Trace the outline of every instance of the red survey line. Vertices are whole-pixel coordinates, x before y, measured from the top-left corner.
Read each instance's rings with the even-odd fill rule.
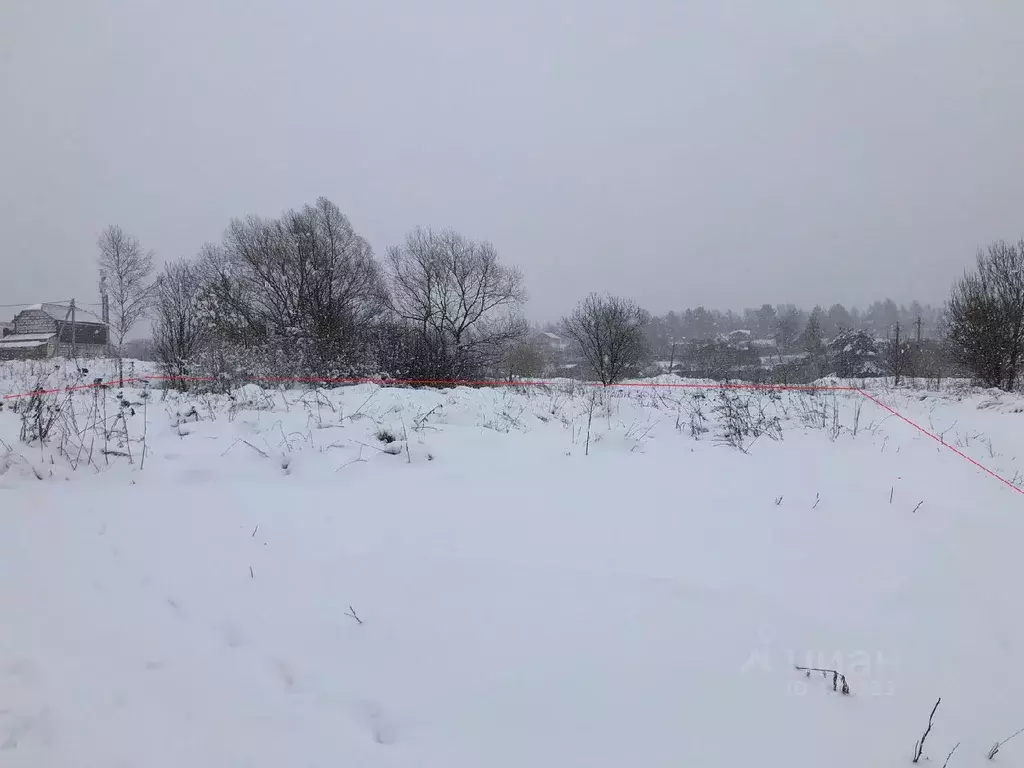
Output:
[[[246,381],[256,383],[288,383],[344,385],[373,384],[384,386],[484,387],[559,386],[566,382],[542,380],[473,380],[463,381],[447,379],[389,379],[374,377],[325,378],[319,377],[250,377]],[[798,385],[735,383],[669,383],[643,382],[619,383],[606,385],[599,382],[572,382],[585,387],[605,387],[701,389],[723,389],[777,391],[833,391],[860,392],[856,387],[825,385]],[[215,382],[228,380],[212,377],[165,375],[144,375],[137,377],[96,382],[51,389],[4,395],[2,399],[7,400],[97,388],[105,388],[149,381]]]
[[[957,455],[1006,485],[1017,493],[1024,494],[1024,490],[983,465],[954,446],[947,443],[941,438],[900,413],[874,396],[863,390],[858,390],[862,395],[877,405],[953,452]]]
[[[1018,493],[1024,495],[1024,490],[905,416],[861,388],[835,385],[794,385],[739,383],[699,383],[693,382],[671,383],[622,383],[606,385],[599,382],[571,382],[586,387],[666,388],[673,389],[717,389],[779,391],[816,391],[855,392],[866,398]],[[566,382],[539,380],[517,381],[492,380],[468,381],[421,379],[388,379],[373,377],[321,378],[315,377],[250,377],[249,382],[347,385],[370,384],[386,386],[481,387],[558,386]],[[25,393],[3,395],[2,400],[9,400],[37,396],[155,381],[215,382],[227,380],[214,377],[159,375],[145,375],[126,379],[116,379]]]
[[[84,390],[100,387],[108,386],[113,382],[93,382],[95,383],[74,385],[61,388],[47,389],[45,390],[41,389],[26,393],[5,395],[1,398],[5,400],[22,398],[40,395],[55,394]],[[137,377],[135,378],[119,380],[122,384],[137,382],[150,377]]]

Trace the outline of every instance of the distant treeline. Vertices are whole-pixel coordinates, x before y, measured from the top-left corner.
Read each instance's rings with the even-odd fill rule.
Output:
[[[656,349],[667,349],[672,342],[707,340],[742,330],[749,331],[753,339],[781,339],[783,346],[790,347],[804,331],[811,316],[815,317],[822,336],[827,341],[845,330],[863,330],[879,339],[891,339],[898,324],[904,337],[916,338],[919,330],[922,339],[933,339],[942,336],[942,308],[913,301],[909,305],[897,304],[891,298],[872,302],[866,310],[837,303],[830,306],[818,305],[809,310],[789,304],[772,305],[767,303],[758,308],[749,308],[742,311],[708,309],[703,306],[651,317],[647,327],[648,337]],[[545,329],[556,333],[560,324],[550,322]]]

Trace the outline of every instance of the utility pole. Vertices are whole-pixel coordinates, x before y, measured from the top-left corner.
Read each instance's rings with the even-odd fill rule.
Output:
[[[73,297],[70,302],[71,328],[71,342],[72,358],[77,360],[77,355],[76,332],[77,328],[76,319],[76,302]]]
[[[902,351],[900,345],[901,341],[900,336],[900,325],[898,321],[895,325],[895,341],[892,350],[892,358],[891,362],[894,368],[895,380],[894,385],[898,387],[900,382],[900,378],[902,358]]]
[[[916,340],[919,346],[922,340],[922,319],[919,314],[916,319]]]
[[[109,355],[109,346],[110,342],[109,335],[109,305],[107,289],[107,283],[105,270],[100,270],[100,278],[99,289],[101,300],[101,318],[104,325],[104,344],[107,348],[107,354]]]

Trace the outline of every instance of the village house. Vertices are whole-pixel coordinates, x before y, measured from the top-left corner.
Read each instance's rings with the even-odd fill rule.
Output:
[[[568,340],[553,332],[543,331],[540,337],[543,344],[551,351],[563,354],[567,352],[571,345]]]
[[[579,368],[581,362],[573,350],[573,343],[565,337],[551,331],[541,331],[533,335],[532,340],[543,353],[548,362],[545,375],[562,376],[572,376]]]
[[[15,316],[12,323],[5,323],[6,328],[0,329],[0,360],[27,359],[44,359],[54,357],[93,357],[109,355],[109,328],[96,315],[76,307],[73,312],[69,304],[36,304],[25,308]]]

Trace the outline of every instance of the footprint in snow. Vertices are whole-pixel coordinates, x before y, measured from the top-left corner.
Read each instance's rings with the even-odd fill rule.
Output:
[[[14,750],[29,737],[47,747],[55,742],[53,717],[49,708],[44,706],[39,712],[33,715],[15,717],[12,722],[8,721],[5,727],[0,726],[0,752]],[[2,731],[6,731],[5,735]]]
[[[372,701],[365,701],[355,706],[355,716],[367,726],[374,741],[382,745],[390,745],[395,743],[398,731],[397,722],[380,705]]]
[[[229,648],[234,649],[241,648],[245,643],[245,639],[241,631],[237,627],[230,625],[225,627],[222,631],[224,639]]]
[[[177,601],[172,598],[166,598],[166,603],[176,615],[180,617],[184,617],[184,612],[181,606]]]
[[[284,662],[279,660],[275,660],[274,665],[276,672],[287,690],[294,690],[296,683],[294,674],[289,666]]]
[[[30,731],[34,725],[34,718],[30,717],[21,717],[16,720],[13,725],[8,726],[6,738],[0,744],[0,751],[6,751],[16,749],[19,744]]]

